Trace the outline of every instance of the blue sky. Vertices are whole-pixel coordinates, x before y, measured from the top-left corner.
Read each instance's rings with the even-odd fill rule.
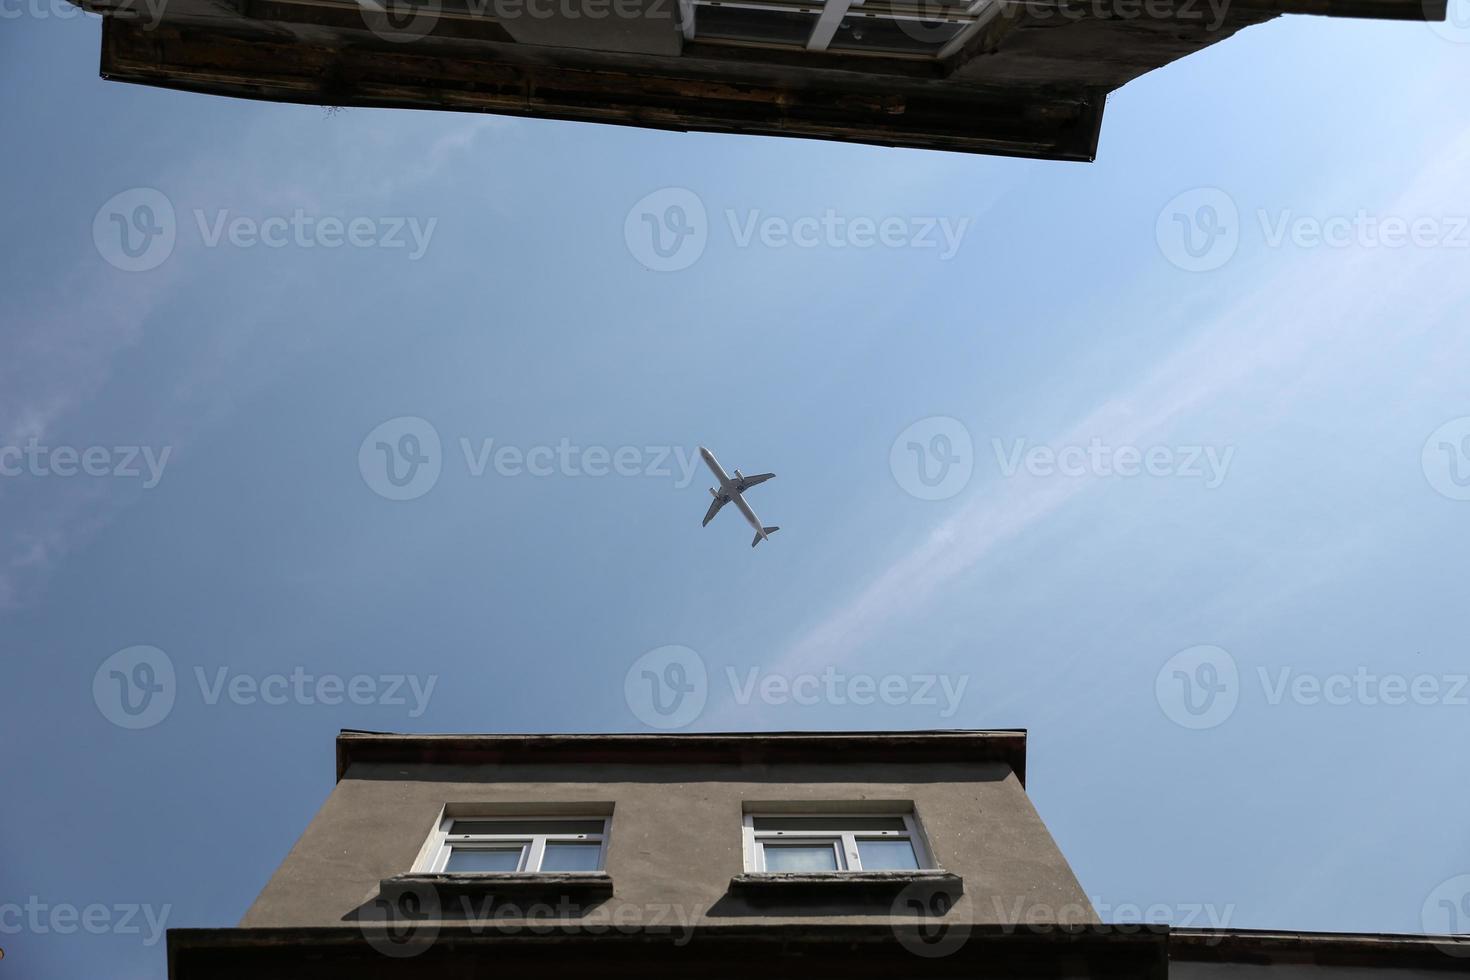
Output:
[[[39,928],[0,910],[7,964],[31,976],[162,977],[164,946],[122,926],[120,908],[136,905],[176,927],[234,925],[331,788],[336,730],[525,731],[840,729],[1027,727],[1031,795],[1105,919],[1158,905],[1180,924],[1362,931],[1424,932],[1440,899],[1463,900],[1470,867],[1464,585],[1470,571],[1470,356],[1470,106],[1464,29],[1292,17],[1255,28],[1112,95],[1097,163],[1085,165],[461,115],[275,106],[104,83],[97,79],[98,22],[41,7],[6,18],[0,38],[0,124],[8,139],[0,352],[0,645],[8,670],[0,692],[9,791],[0,814],[0,904],[42,906]],[[733,509],[701,531],[709,478],[677,467],[703,443],[730,469],[780,474],[750,499],[778,534],[755,550]],[[704,706],[689,718],[661,717],[636,695],[645,670],[698,687]],[[115,225],[160,228],[171,208],[172,248],[128,272]],[[663,272],[643,230],[690,202],[688,248]],[[403,448],[427,461],[400,501],[382,463]],[[163,686],[172,700],[128,715],[118,679]],[[809,247],[781,238],[830,214],[846,229]],[[312,226],[276,249],[250,237],[299,215]],[[96,906],[95,930],[54,928],[53,909]],[[364,246],[331,247],[328,217],[357,223]],[[1390,247],[1382,222],[1418,223],[1418,241]],[[861,223],[887,220],[896,244],[862,244]]]

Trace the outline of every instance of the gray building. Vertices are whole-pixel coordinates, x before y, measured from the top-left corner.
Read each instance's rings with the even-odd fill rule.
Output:
[[[1436,976],[1470,967],[1470,941],[1450,938],[1212,932],[1102,923],[1025,792],[1026,736],[1022,731],[640,735],[403,735],[345,731],[337,739],[337,786],[236,928],[169,931],[170,976],[176,979],[406,977],[465,978],[518,973],[720,977],[741,975],[1078,977],[1183,978],[1187,980],[1294,980]]]
[[[220,95],[335,106],[416,107],[602,122],[653,128],[793,136],[1066,160],[1094,159],[1107,95],[1134,78],[1283,14],[1443,21],[1447,0],[166,0],[71,0],[105,17],[100,57],[103,78]],[[1160,128],[1208,124],[1211,105],[1194,114],[1159,121]]]

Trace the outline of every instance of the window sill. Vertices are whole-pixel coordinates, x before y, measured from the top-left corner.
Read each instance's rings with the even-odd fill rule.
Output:
[[[421,893],[429,889],[442,901],[462,896],[481,898],[488,897],[510,901],[567,902],[579,904],[604,900],[614,894],[612,877],[605,872],[518,873],[496,872],[446,873],[405,873],[380,881],[380,892],[385,899],[408,893]]]
[[[762,897],[782,900],[800,895],[815,894],[838,899],[852,897],[891,897],[911,887],[924,892],[945,893],[953,897],[963,893],[963,878],[939,868],[913,871],[849,871],[827,872],[751,872],[735,875],[730,882],[730,890],[753,898]]]

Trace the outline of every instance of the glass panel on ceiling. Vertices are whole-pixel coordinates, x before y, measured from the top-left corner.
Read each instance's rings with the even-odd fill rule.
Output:
[[[815,13],[702,4],[695,9],[695,36],[702,40],[734,40],[805,47],[817,20]]]
[[[891,19],[882,17],[850,16],[842,20],[827,50],[861,53],[936,54],[968,25],[940,20]]]

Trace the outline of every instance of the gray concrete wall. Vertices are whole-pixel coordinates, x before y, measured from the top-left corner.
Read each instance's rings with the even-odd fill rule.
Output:
[[[952,921],[1004,924],[1021,908],[1071,909],[1070,920],[1096,921],[1083,891],[1012,770],[1002,762],[970,764],[634,765],[463,766],[354,763],[242,920],[244,927],[340,926],[354,921],[355,910],[376,898],[381,879],[409,872],[445,803],[552,803],[606,801],[614,803],[606,865],[616,892],[598,912],[604,922],[647,923],[655,916],[675,927],[811,921],[861,924],[889,914],[887,908],[833,901],[805,910],[755,911],[727,892],[731,877],[742,872],[742,804],[748,801],[912,800],[939,866],[964,878],[965,898],[948,914]]]

